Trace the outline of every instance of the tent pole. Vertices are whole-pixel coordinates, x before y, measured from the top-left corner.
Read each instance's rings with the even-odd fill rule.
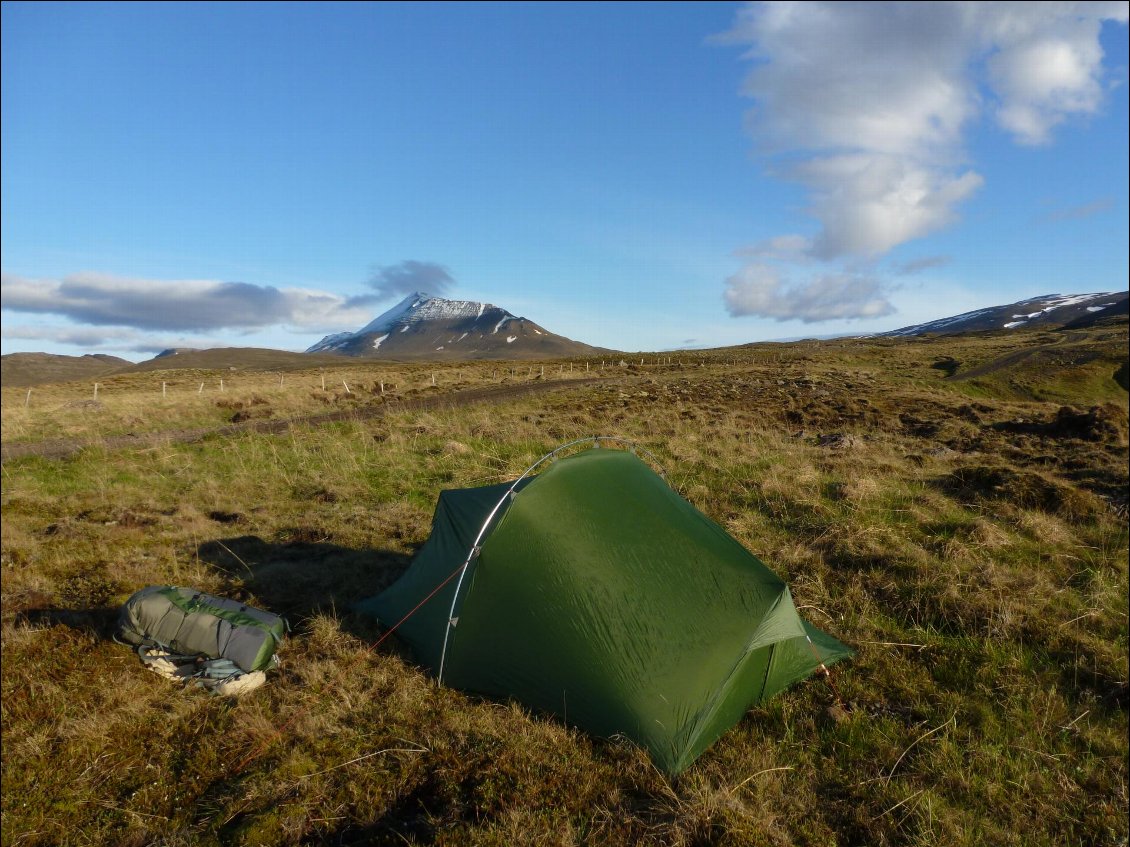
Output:
[[[563,451],[581,444],[592,443],[599,447],[601,442],[613,442],[627,444],[634,454],[641,451],[656,464],[662,477],[666,480],[666,474],[653,455],[628,439],[615,436],[589,436],[569,442],[544,455],[528,468],[512,483],[487,516],[473,542],[465,560],[459,570],[460,574],[454,592],[447,620],[437,677],[437,684],[442,684],[450,635],[457,617],[455,613],[464,579],[471,562],[479,553],[483,539],[489,527],[503,505],[514,493],[517,486],[538,467]]]

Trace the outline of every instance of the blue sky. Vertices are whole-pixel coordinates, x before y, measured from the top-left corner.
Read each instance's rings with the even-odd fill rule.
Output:
[[[2,15],[2,352],[109,353],[139,360],[169,346],[260,346],[303,350],[327,333],[358,328],[418,286],[449,298],[490,301],[576,340],[626,350],[657,350],[878,331],[1041,294],[1126,290],[1128,282],[1128,3],[425,4],[4,3]]]

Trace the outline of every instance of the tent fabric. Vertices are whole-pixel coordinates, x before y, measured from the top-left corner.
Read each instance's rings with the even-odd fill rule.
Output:
[[[396,630],[423,666],[441,674],[444,684],[493,697],[512,698],[604,738],[623,734],[648,750],[659,766],[672,775],[684,770],[752,706],[826,665],[852,654],[848,647],[800,619],[786,584],[714,522],[697,510],[631,452],[600,447],[557,461],[537,477],[523,479],[491,523],[460,582],[453,579]],[[510,484],[441,493],[430,538],[402,578],[382,594],[358,604],[361,611],[392,627],[465,562],[480,530]]]

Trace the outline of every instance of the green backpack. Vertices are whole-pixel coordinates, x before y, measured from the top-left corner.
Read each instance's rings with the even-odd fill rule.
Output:
[[[286,620],[278,615],[253,608],[237,601],[210,595],[193,589],[170,586],[150,586],[136,593],[122,606],[114,639],[135,648],[145,666],[172,679],[195,682],[217,694],[238,693],[260,685],[264,677],[257,673],[278,666],[277,650],[287,630]]]

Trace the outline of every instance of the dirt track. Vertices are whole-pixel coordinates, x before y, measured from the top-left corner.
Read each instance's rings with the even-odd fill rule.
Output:
[[[953,381],[964,381],[987,375],[1008,369],[1031,358],[1051,352],[1057,352],[1067,356],[1086,356],[1080,361],[1091,361],[1096,354],[1093,349],[1083,348],[1083,345],[1096,339],[1096,333],[1084,331],[1074,331],[1060,335],[1054,342],[1025,348],[1005,354],[965,371],[960,371],[949,378]]]
[[[1058,343],[1019,350],[998,357],[967,371],[957,373],[950,377],[953,381],[965,381],[1000,371],[1026,360],[1034,355],[1060,347],[1062,345]]]
[[[33,456],[55,459],[70,456],[92,446],[109,450],[150,447],[159,444],[194,442],[210,436],[231,436],[249,432],[262,433],[281,433],[295,425],[315,426],[328,423],[381,417],[391,412],[452,408],[482,402],[495,403],[529,395],[578,387],[601,381],[600,377],[580,378],[465,390],[445,394],[359,407],[352,409],[288,419],[247,421],[222,427],[166,431],[146,434],[113,436],[97,439],[59,439],[29,443],[0,444],[0,463],[19,458]]]

